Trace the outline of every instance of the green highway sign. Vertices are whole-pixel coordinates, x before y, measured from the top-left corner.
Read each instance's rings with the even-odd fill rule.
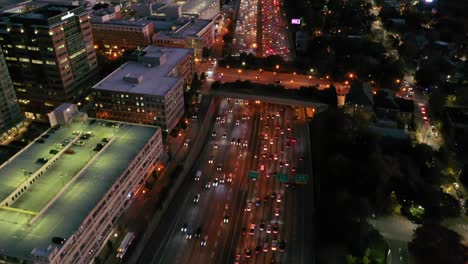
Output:
[[[259,174],[259,172],[255,171],[249,171],[248,174],[248,178],[254,180],[256,180],[258,178]]]
[[[309,179],[309,175],[305,174],[300,174],[296,175],[295,179],[296,183],[301,184],[305,184],[307,183]]]
[[[278,181],[282,183],[286,183],[289,182],[289,178],[287,174],[281,173],[277,173],[277,177]]]

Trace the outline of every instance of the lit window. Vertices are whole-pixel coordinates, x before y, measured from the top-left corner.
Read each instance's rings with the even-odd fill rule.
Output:
[[[46,64],[49,65],[55,65],[57,64],[53,61],[48,61],[47,59]]]
[[[31,61],[27,58],[19,58],[19,61],[22,62],[29,62]]]
[[[39,60],[37,60],[33,59],[32,62],[34,64],[43,64],[43,61]]]
[[[37,51],[39,51],[39,47],[28,46],[28,50]]]
[[[16,48],[21,49],[26,49],[26,46],[24,45],[15,45]]]

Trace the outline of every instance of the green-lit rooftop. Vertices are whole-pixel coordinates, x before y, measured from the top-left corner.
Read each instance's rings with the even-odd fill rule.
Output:
[[[21,195],[6,206],[0,207],[0,254],[11,256],[28,258],[34,248],[46,249],[50,245],[54,245],[51,241],[52,237],[58,237],[67,238],[74,233],[85,218],[148,141],[158,131],[157,127],[118,123],[109,121],[89,120],[85,122],[74,123],[57,129],[50,129],[23,150],[0,167],[0,200],[4,202],[22,184],[44,166],[48,167],[43,174],[34,181]],[[57,155],[61,157],[54,162],[42,163],[37,159],[53,159]],[[101,150],[94,149],[98,143],[105,145]],[[91,132],[89,138],[81,137],[85,132]],[[70,154],[64,153],[60,156],[62,150]]]

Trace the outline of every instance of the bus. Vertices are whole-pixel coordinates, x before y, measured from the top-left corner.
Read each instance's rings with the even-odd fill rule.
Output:
[[[118,249],[117,250],[117,258],[121,259],[123,258],[127,251],[127,250],[133,241],[135,237],[134,233],[132,232],[128,232],[122,241]]]

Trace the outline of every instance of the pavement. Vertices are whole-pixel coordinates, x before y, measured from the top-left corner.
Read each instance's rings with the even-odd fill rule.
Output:
[[[414,224],[407,219],[401,216],[385,216],[374,219],[370,219],[369,221],[380,233],[384,237],[387,242],[389,246],[390,252],[390,263],[395,264],[405,264],[409,263],[409,255],[407,245],[408,242],[412,240],[412,236],[414,231],[419,225]]]

